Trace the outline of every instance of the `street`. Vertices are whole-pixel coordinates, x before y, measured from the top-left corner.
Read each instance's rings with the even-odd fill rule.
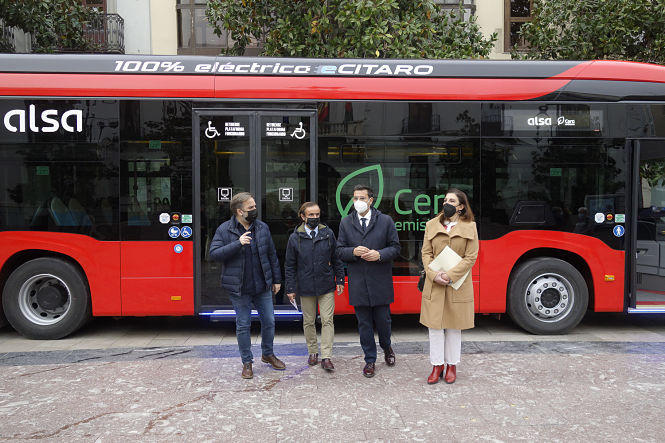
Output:
[[[477,328],[463,333],[463,351],[456,384],[425,384],[430,369],[426,328],[419,325],[417,316],[393,316],[393,345],[397,355],[396,367],[386,367],[380,352],[374,379],[362,377],[363,360],[353,317],[336,318],[335,373],[326,373],[318,366],[309,367],[300,323],[278,323],[274,351],[287,365],[286,371],[275,371],[260,362],[259,324],[253,326],[254,379],[242,380],[233,323],[213,323],[201,318],[98,318],[73,336],[59,341],[27,341],[8,328],[0,330],[0,441],[224,441],[253,439],[263,441],[479,441],[661,441],[665,428],[660,416],[665,390],[665,317],[616,314],[590,314],[572,333],[562,336],[535,336],[519,330],[507,317],[476,316]]]

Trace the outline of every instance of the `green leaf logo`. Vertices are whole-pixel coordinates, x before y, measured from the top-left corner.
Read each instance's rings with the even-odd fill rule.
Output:
[[[344,187],[349,181],[365,173],[369,173],[369,176],[364,180],[356,182],[366,184],[372,187],[372,174],[375,170],[378,178],[378,189],[375,196],[374,207],[378,208],[382,198],[384,185],[381,165],[377,164],[362,168],[351,173],[341,180],[336,191],[336,201],[338,210],[343,217],[347,216],[353,204],[352,198],[344,207],[342,200],[341,194]]]

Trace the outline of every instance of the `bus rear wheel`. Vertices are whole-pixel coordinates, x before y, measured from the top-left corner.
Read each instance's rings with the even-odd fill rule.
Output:
[[[518,266],[511,277],[508,290],[508,313],[515,322],[524,329],[534,334],[561,334],[566,333],[578,325],[585,315],[588,305],[588,290],[586,282],[580,272],[568,262],[553,258],[539,258],[526,261]]]
[[[77,268],[66,261],[55,258],[38,258],[25,263],[12,272],[5,285],[3,292],[2,303],[5,315],[10,325],[21,334],[30,339],[59,339],[72,333],[84,325],[91,315],[91,306],[88,288],[83,277]]]

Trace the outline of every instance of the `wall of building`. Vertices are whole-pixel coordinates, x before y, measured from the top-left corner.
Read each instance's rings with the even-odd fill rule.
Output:
[[[151,38],[152,54],[157,55],[173,55],[177,54],[177,33],[178,35],[177,26],[176,0],[150,0],[150,8]]]
[[[483,34],[487,39],[494,31],[498,34],[498,38],[494,48],[489,57],[492,59],[510,59],[510,52],[504,52],[504,0],[476,0],[476,9],[477,23],[480,27]]]
[[[155,27],[155,23],[151,22],[151,0],[115,0],[116,6],[116,11],[124,20],[124,42],[126,54],[152,54],[151,28]],[[160,0],[159,3],[167,3],[167,0]],[[173,9],[175,13],[175,5]],[[153,9],[160,9],[156,7]]]

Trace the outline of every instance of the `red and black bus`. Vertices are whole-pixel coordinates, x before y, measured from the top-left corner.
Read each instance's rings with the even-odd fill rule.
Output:
[[[0,62],[0,284],[4,317],[19,333],[32,338],[59,338],[73,332],[92,316],[201,315],[215,317],[233,316],[229,300],[218,284],[222,265],[209,260],[207,250],[216,227],[230,216],[228,200],[239,191],[254,193],[262,220],[269,224],[282,264],[288,236],[299,222],[296,210],[308,199],[320,204],[324,220],[335,230],[349,210],[353,185],[363,183],[375,188],[377,208],[393,217],[401,240],[401,255],[394,263],[395,313],[418,313],[421,299],[416,287],[424,223],[439,212],[445,191],[452,186],[468,193],[481,237],[480,256],[472,272],[476,313],[509,313],[520,326],[534,333],[562,333],[576,326],[587,311],[665,312],[665,66],[609,61],[569,62],[505,61],[346,60],[92,55],[1,55]],[[295,314],[282,293],[276,295],[277,315],[291,317]],[[337,299],[336,313],[352,313],[345,294]]]

